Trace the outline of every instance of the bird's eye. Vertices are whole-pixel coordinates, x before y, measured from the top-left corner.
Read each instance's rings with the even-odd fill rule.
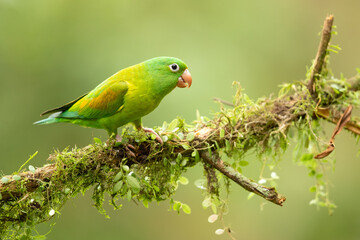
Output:
[[[178,64],[174,63],[172,64],[170,64],[169,67],[172,72],[176,72],[180,70],[178,69],[180,69]]]

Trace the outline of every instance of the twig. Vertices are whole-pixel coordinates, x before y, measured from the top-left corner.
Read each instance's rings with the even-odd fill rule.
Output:
[[[337,124],[341,116],[341,113],[337,111],[331,111],[327,108],[318,108],[316,112],[316,115],[332,123]],[[351,120],[346,123],[345,128],[346,129],[357,135],[360,135],[360,122],[358,121]]]
[[[228,101],[215,97],[216,98],[213,98],[214,101],[219,102],[225,105],[227,105],[232,107],[236,106],[234,104]]]
[[[316,97],[315,92],[315,81],[318,79],[323,67],[325,58],[327,53],[327,49],[330,41],[332,28],[334,17],[332,14],[325,19],[322,31],[322,34],[317,53],[316,57],[314,61],[313,68],[311,73],[309,82],[307,87],[309,91],[313,98],[315,98]]]
[[[251,180],[235,170],[231,167],[226,165],[220,158],[217,153],[214,152],[210,157],[209,151],[202,151],[201,154],[202,159],[208,163],[219,171],[226,176],[238,184],[246,190],[254,193],[267,200],[280,206],[282,205],[286,198],[280,194],[276,192],[275,188],[271,188],[263,186]]]

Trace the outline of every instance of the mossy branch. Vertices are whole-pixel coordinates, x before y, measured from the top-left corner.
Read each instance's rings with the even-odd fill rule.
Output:
[[[220,111],[211,119],[198,115],[197,120],[191,125],[179,118],[156,129],[164,141],[162,146],[141,132],[122,130],[122,142],[109,141],[104,144],[98,139],[92,144],[83,148],[66,149],[61,152],[52,153],[49,158],[50,163],[42,167],[5,176],[0,180],[0,237],[5,236],[10,229],[16,233],[25,228],[50,219],[63,205],[70,198],[94,186],[93,197],[96,207],[104,213],[102,206],[105,192],[109,195],[115,208],[122,207],[118,200],[125,198],[140,201],[147,207],[150,201],[161,201],[170,199],[174,210],[179,211],[181,207],[185,213],[190,211],[188,205],[171,200],[180,182],[184,182],[182,174],[200,162],[203,163],[208,193],[211,199],[220,199],[221,179],[230,179],[245,189],[271,202],[281,206],[286,198],[276,192],[275,188],[263,186],[240,173],[246,153],[252,150],[260,157],[265,156],[269,157],[278,156],[286,149],[293,134],[288,130],[295,129],[309,132],[307,140],[318,141],[313,124],[318,122],[319,117],[336,124],[346,105],[360,106],[360,76],[347,79],[337,79],[334,84],[334,76],[328,76],[329,72],[324,65],[325,58],[323,47],[319,47],[318,56],[315,65],[311,70],[310,81],[306,81],[283,85],[277,97],[262,98],[253,102],[242,91],[240,85],[236,83],[237,90],[232,103],[217,99],[220,104]],[[360,133],[360,122],[354,118],[344,126],[358,136]],[[329,35],[327,40],[320,40],[326,42],[325,54],[332,31],[322,31]],[[316,78],[316,101],[311,96],[314,92],[312,87]],[[312,162],[308,169],[315,172],[316,162]],[[305,161],[315,160],[307,155]],[[29,234],[28,230],[22,234]]]

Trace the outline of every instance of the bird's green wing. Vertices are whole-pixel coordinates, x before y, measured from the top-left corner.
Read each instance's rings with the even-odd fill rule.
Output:
[[[83,97],[77,101],[68,109],[60,114],[58,117],[63,118],[86,119],[97,119],[110,116],[121,110],[123,107],[124,101],[124,97],[128,90],[128,84],[124,81],[114,81],[110,80],[105,81],[93,90]]]

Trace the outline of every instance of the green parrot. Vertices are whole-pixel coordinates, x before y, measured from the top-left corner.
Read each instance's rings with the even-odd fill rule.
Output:
[[[141,118],[154,110],[165,96],[171,92],[176,87],[182,88],[191,86],[192,82],[192,78],[187,66],[182,60],[171,57],[157,57],[119,71],[98,85],[95,89],[64,105],[44,112],[40,115],[51,114],[48,118],[36,122],[33,124],[46,124],[62,122],[66,122],[88,127],[105,129],[110,136],[117,136],[117,129],[122,126],[128,123],[133,123],[138,130],[142,129],[146,132],[150,132],[154,134],[159,142],[163,143],[158,134],[152,129],[142,127]]]

